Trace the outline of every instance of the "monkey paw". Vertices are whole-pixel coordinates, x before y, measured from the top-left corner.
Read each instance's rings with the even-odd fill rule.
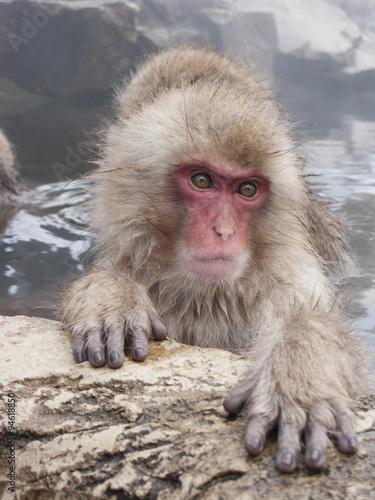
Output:
[[[305,449],[304,458],[306,466],[313,470],[321,470],[326,463],[326,451],[328,443],[328,431],[337,438],[338,448],[343,453],[349,454],[356,453],[358,449],[358,441],[352,423],[352,414],[346,404],[339,400],[334,401],[327,407],[325,403],[317,404],[307,412],[301,408],[288,409],[284,414],[279,410],[275,418],[273,410],[268,415],[264,407],[257,413],[256,408],[251,407],[251,399],[249,407],[251,414],[245,436],[245,446],[248,452],[254,456],[258,455],[263,449],[267,434],[274,426],[278,425],[278,448],[276,456],[276,465],[281,472],[290,473],[296,469],[300,450],[301,437],[304,433]],[[230,395],[224,402],[224,407],[229,414],[237,414],[247,405],[251,394],[251,390],[244,390],[243,392]]]
[[[124,349],[125,345],[130,346],[134,361],[143,361],[148,355],[148,341],[151,337],[158,341],[166,338],[167,332],[166,328],[157,314],[145,290],[142,286],[119,274],[105,270],[98,270],[90,273],[72,284],[64,293],[61,307],[65,327],[71,331],[73,338],[73,355],[77,364],[88,359],[93,367],[100,367],[107,363],[110,368],[120,368],[125,360]]]

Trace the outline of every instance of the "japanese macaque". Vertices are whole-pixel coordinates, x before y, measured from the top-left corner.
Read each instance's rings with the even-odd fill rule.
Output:
[[[8,222],[15,214],[19,208],[20,202],[19,195],[26,191],[26,187],[20,178],[15,168],[15,159],[11,144],[0,128],[0,235],[2,234]]]
[[[312,194],[300,169],[301,162],[287,123],[269,94],[240,63],[205,49],[176,48],[149,58],[118,97],[118,116],[108,129],[99,168],[89,176],[92,182],[91,225],[97,236],[97,260],[87,273],[67,288],[62,299],[62,318],[73,337],[73,351],[76,362],[87,360],[94,366],[120,367],[124,361],[124,345],[130,345],[134,361],[143,361],[148,353],[148,338],[163,339],[167,336],[187,344],[221,348],[248,355],[252,362],[249,374],[223,403],[230,415],[244,411],[249,421],[245,438],[246,449],[254,456],[262,451],[268,431],[278,424],[277,467],[285,473],[296,469],[302,434],[305,440],[305,464],[312,469],[321,469],[326,461],[327,433],[335,435],[343,453],[356,453],[358,442],[352,425],[351,400],[359,386],[361,359],[358,347],[328,279],[329,270],[341,257],[340,226],[328,208]]]
[[[14,156],[11,145],[9,141],[2,130],[0,128],[0,163],[2,166],[2,172],[4,169],[4,172],[9,169],[9,166],[13,166],[15,159],[14,161]]]

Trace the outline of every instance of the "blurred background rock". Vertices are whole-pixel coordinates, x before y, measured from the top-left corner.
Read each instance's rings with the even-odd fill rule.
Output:
[[[375,7],[372,0],[316,0],[312,2],[297,0],[159,0],[120,1],[100,0],[36,1],[0,1],[0,122],[16,144],[22,173],[37,183],[57,180],[58,174],[69,178],[69,167],[76,173],[86,169],[78,157],[66,158],[76,143],[87,140],[82,130],[97,124],[101,117],[108,114],[113,91],[145,55],[178,43],[207,45],[240,57],[255,66],[266,79],[276,83],[277,88],[288,108],[311,120],[317,115],[324,116],[325,101],[333,99],[350,112],[354,106],[368,112],[375,96]],[[67,170],[58,172],[57,164],[52,168],[53,161],[67,166]],[[330,124],[336,116],[329,116]]]

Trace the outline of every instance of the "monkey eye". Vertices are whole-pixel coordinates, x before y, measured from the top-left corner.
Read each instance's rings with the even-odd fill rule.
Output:
[[[245,197],[250,198],[255,196],[258,190],[256,185],[254,183],[247,181],[245,181],[238,187],[236,191],[240,194]]]
[[[191,179],[192,183],[197,187],[201,189],[207,189],[213,187],[213,183],[211,177],[208,175],[204,173],[199,173],[194,175]]]

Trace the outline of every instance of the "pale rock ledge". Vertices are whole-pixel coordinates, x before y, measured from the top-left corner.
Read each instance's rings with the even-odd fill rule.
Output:
[[[243,418],[228,418],[222,406],[223,399],[246,370],[246,359],[221,350],[185,346],[170,340],[151,343],[149,356],[144,363],[133,363],[128,354],[125,365],[116,371],[108,368],[93,369],[87,362],[77,365],[73,360],[69,338],[58,322],[35,318],[19,317],[0,317],[0,334],[2,462],[0,472],[0,496],[5,499],[93,499],[110,498],[174,500],[191,499],[234,499],[238,500],[285,499],[336,499],[355,500],[372,498],[374,491],[375,435],[375,396],[363,397],[358,405],[357,422],[360,444],[360,453],[352,457],[343,456],[332,446],[328,452],[328,465],[322,473],[310,473],[302,464],[302,455],[298,470],[290,476],[279,473],[275,467],[276,432],[269,437],[265,451],[255,459],[248,456],[243,445],[245,422]],[[8,491],[9,458],[7,406],[9,392],[16,394],[16,469],[15,474],[16,494]]]

